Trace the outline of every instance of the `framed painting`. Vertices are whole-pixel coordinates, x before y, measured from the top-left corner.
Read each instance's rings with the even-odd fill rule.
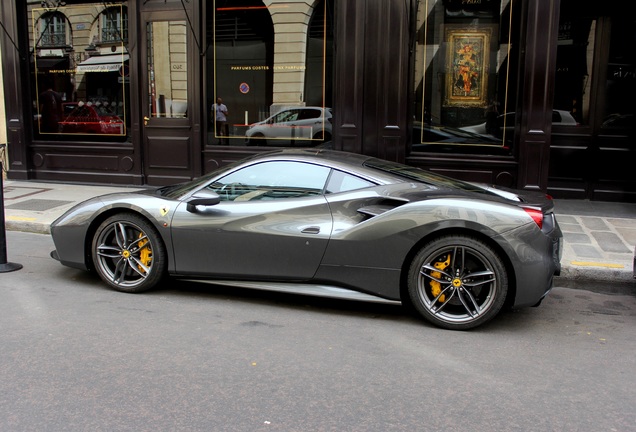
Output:
[[[446,31],[447,50],[446,91],[446,104],[453,106],[485,106],[487,102],[487,81],[490,46],[490,38],[491,32],[489,28],[481,29],[459,29],[451,28]]]

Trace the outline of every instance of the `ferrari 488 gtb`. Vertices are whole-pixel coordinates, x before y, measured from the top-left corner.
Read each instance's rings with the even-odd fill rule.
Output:
[[[413,167],[366,156],[321,149],[285,149],[260,154],[224,167],[191,182],[144,191],[111,194],[84,201],[53,222],[51,232],[55,246],[52,256],[66,266],[96,271],[108,286],[123,292],[141,292],[155,287],[163,278],[170,277],[309,294],[400,301],[437,326],[450,329],[471,329],[495,317],[505,307],[537,306],[551,289],[553,277],[560,272],[562,234],[553,212],[553,202],[543,194],[507,190],[455,180]]]

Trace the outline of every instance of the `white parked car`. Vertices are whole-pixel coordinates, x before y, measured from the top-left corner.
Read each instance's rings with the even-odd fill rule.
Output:
[[[296,107],[283,110],[262,121],[250,125],[246,132],[246,145],[263,145],[286,146],[293,145],[295,140],[314,140],[318,144],[331,139],[332,133],[332,109],[320,107]]]

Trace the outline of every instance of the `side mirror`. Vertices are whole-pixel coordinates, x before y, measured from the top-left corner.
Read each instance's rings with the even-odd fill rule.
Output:
[[[212,206],[218,204],[221,200],[219,195],[212,191],[208,189],[203,189],[194,194],[191,198],[187,200],[187,211],[192,212],[192,213],[196,212],[196,206]]]

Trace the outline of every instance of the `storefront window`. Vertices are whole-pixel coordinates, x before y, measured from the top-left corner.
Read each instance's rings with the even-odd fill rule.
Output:
[[[568,7],[564,4],[560,17],[557,52],[557,65],[555,75],[554,109],[561,114],[571,123],[589,125],[591,92],[594,50],[597,28],[597,17],[588,15],[591,11],[579,7],[578,3]],[[561,124],[553,122],[553,126]]]
[[[187,36],[188,28],[185,21],[169,21],[167,22],[152,22],[147,24],[147,36],[148,56],[147,71],[149,78],[149,112],[151,117],[176,118],[187,118]]]
[[[128,62],[129,56],[126,44],[128,31],[127,8],[123,4],[102,2],[72,5],[64,1],[53,7],[41,7],[47,3],[39,2],[28,6],[30,26],[29,38],[30,44],[32,73],[31,78],[33,121],[33,132],[36,139],[98,141],[125,141],[129,139],[129,85]]]
[[[420,0],[418,4],[417,21],[417,38],[415,50],[415,100],[413,129],[410,152],[442,152],[511,155],[513,151],[515,124],[515,78],[519,43],[518,38],[520,27],[517,0],[484,0],[472,2],[457,0]]]
[[[332,96],[333,0],[294,1],[278,0],[264,3],[260,0],[217,0],[212,2],[207,18],[208,35],[207,68],[208,145],[315,146],[331,140],[333,119]],[[227,109],[227,116],[215,106],[218,99]]]
[[[554,104],[555,112],[561,113],[570,125],[590,125],[594,115],[599,118],[598,124],[603,135],[626,135],[634,136],[634,107],[636,71],[631,50],[634,40],[635,19],[628,15],[620,16],[621,12],[610,14],[611,8],[580,8],[578,3],[573,1],[564,1],[561,5]],[[605,77],[605,97],[593,104],[592,85],[594,72]],[[606,46],[601,41],[607,37],[609,41],[609,51],[601,49],[594,50],[598,46]],[[606,63],[606,70],[595,70],[595,66]],[[566,123],[553,123],[553,126]]]
[[[636,111],[636,62],[632,53],[633,45],[636,40],[636,18],[627,14],[621,17],[614,17],[611,24],[611,36],[606,85],[606,92],[607,96],[601,128],[603,134],[620,135],[625,135],[632,139],[636,137],[636,125],[634,118]],[[632,166],[625,169],[634,170]]]

